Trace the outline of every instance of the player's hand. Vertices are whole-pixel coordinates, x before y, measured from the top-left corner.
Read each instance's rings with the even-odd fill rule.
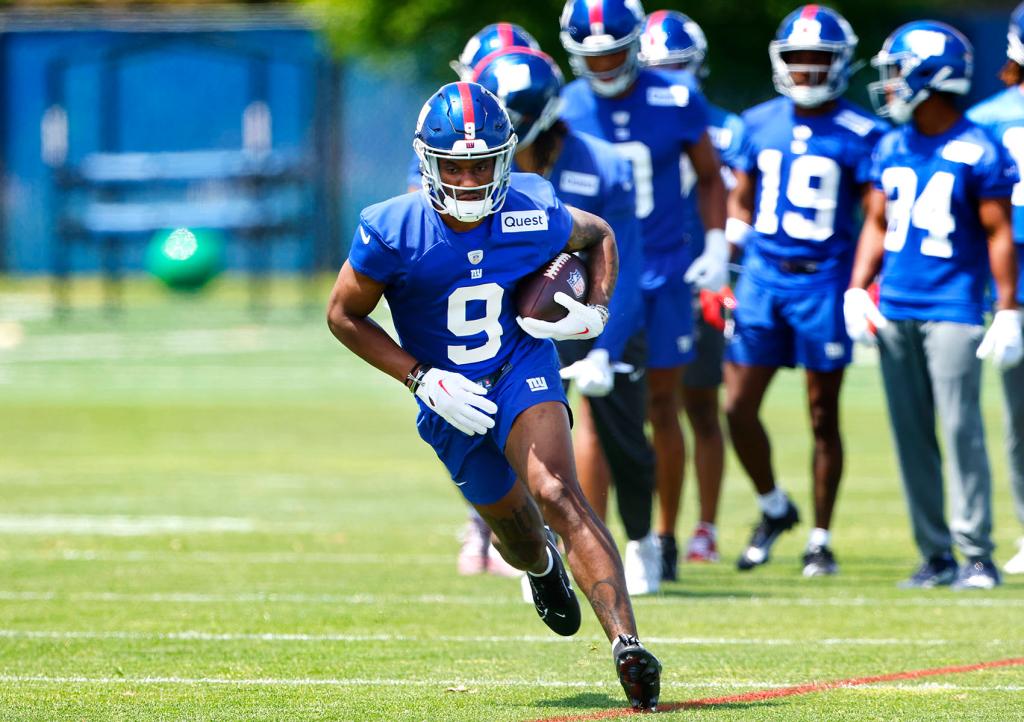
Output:
[[[532,318],[517,317],[517,322],[524,331],[535,338],[550,338],[554,340],[583,340],[596,337],[601,333],[608,318],[608,309],[604,306],[582,304],[561,291],[554,294],[554,301],[567,309],[568,315],[556,322],[548,322]]]
[[[723,232],[719,229],[712,229],[705,235],[705,248],[703,253],[691,263],[684,275],[684,281],[703,289],[716,291],[728,283],[728,264],[730,253],[729,245]]]
[[[447,422],[467,435],[484,434],[496,424],[491,416],[499,409],[495,403],[484,397],[487,391],[484,387],[471,381],[460,374],[434,368],[430,368],[424,375],[414,393]]]
[[[888,323],[865,289],[857,288],[850,288],[845,292],[843,309],[847,333],[852,341],[871,346],[876,343],[876,337],[872,328],[877,329],[885,328]]]
[[[614,386],[614,371],[610,363],[608,351],[604,349],[593,349],[583,358],[561,369],[560,375],[563,380],[574,380],[580,393],[589,397],[600,397],[608,395]]]
[[[999,369],[1007,369],[1019,363],[1024,355],[1024,340],[1022,340],[1021,315],[1020,311],[1015,309],[1004,309],[996,312],[990,325],[976,353],[978,359],[990,358]]]

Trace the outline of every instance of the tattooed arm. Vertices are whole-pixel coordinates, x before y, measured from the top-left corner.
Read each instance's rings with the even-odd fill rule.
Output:
[[[615,286],[618,270],[618,253],[614,234],[610,226],[600,217],[573,207],[567,206],[573,218],[573,228],[564,251],[568,252],[588,250],[589,292],[587,304],[607,306]]]

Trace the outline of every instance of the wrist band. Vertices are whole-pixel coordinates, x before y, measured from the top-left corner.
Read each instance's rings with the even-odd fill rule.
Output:
[[[414,394],[422,383],[424,375],[433,367],[418,362],[408,373],[404,382],[410,392]]]
[[[593,304],[592,308],[596,309],[600,316],[602,321],[602,324],[606,325],[610,314],[607,306],[599,304]]]

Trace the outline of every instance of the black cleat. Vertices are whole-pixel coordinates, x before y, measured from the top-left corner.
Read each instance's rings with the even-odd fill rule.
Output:
[[[799,514],[797,509],[791,501],[787,500],[787,509],[782,517],[776,518],[763,514],[761,522],[755,528],[747,547],[737,561],[737,568],[742,571],[750,570],[769,561],[771,547],[782,533],[790,529],[799,522]]]
[[[529,573],[525,575],[530,587],[535,608],[542,621],[554,632],[562,636],[571,636],[577,632],[581,624],[581,613],[579,604],[554,541],[554,535],[548,530],[548,548],[552,561],[552,568],[546,575],[538,577]]]
[[[637,710],[655,710],[659,701],[661,664],[653,654],[646,650],[635,636],[620,635],[614,644],[613,651],[616,668],[620,681],[632,707]]]
[[[677,581],[678,552],[677,545],[675,537],[671,535],[659,535],[659,543],[661,551],[661,581]]]
[[[816,546],[808,548],[803,556],[803,560],[804,568],[802,573],[804,577],[826,576],[838,574],[838,566],[833,553],[828,546]]]

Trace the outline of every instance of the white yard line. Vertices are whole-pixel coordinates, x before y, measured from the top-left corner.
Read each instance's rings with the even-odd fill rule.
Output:
[[[358,686],[407,687],[441,687],[455,691],[467,691],[475,687],[510,688],[523,687],[538,688],[618,688],[618,682],[609,680],[498,679],[346,678],[279,678],[183,677],[173,676],[117,677],[74,675],[34,675],[0,674],[0,682],[30,684],[34,683],[57,684],[131,685],[191,686],[204,685],[252,686],[263,687],[327,686],[346,687]],[[915,691],[936,691],[1017,692],[1024,691],[1024,685],[971,685],[939,684],[927,682],[919,684],[877,684],[850,691],[867,692],[874,690]],[[735,681],[708,681],[694,682],[663,679],[663,690],[671,685],[673,696],[680,696],[680,689],[772,689],[796,686],[799,682]]]
[[[80,639],[154,641],[164,640],[218,642],[250,641],[269,642],[398,642],[429,643],[438,642],[479,644],[488,643],[599,643],[604,641],[597,638],[562,638],[549,635],[431,635],[369,634],[248,633],[220,633],[189,630],[173,632],[29,630],[0,629],[0,639]],[[645,642],[662,645],[757,646],[789,646],[812,645],[841,646],[938,646],[957,643],[957,640],[938,639],[864,638],[791,639],[780,638],[776,639],[721,637],[645,637]],[[989,645],[1003,645],[1003,640],[986,640]]]
[[[517,591],[510,588],[507,596],[482,595],[408,594],[314,594],[263,592],[224,594],[181,592],[144,593],[122,592],[69,592],[0,590],[0,601],[75,601],[178,603],[186,604],[233,603],[349,604],[354,605],[410,604],[496,606],[519,606],[524,604]],[[970,595],[955,598],[926,595],[904,598],[812,598],[744,597],[695,598],[679,597],[641,597],[633,600],[636,607],[661,606],[681,607],[689,605],[726,604],[736,605],[810,607],[831,606],[835,607],[974,608],[1024,608],[1024,599],[986,598]]]

